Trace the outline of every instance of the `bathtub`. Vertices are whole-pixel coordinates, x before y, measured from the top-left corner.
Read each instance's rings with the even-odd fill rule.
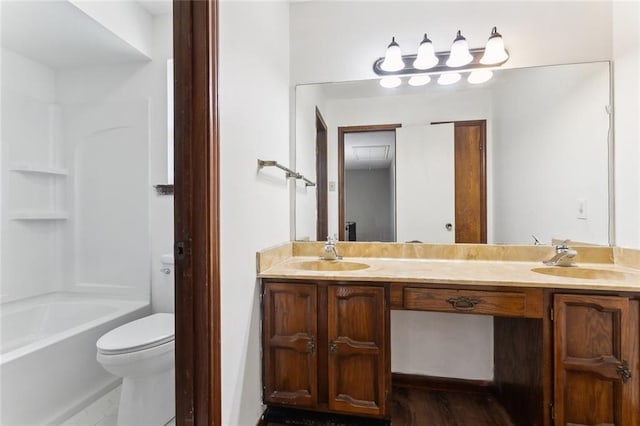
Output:
[[[118,384],[118,378],[106,372],[96,360],[95,343],[101,335],[118,326],[149,313],[150,307],[147,301],[130,301],[114,298],[74,293],[52,293],[0,305],[0,425],[6,426],[21,425],[45,425],[59,423]]]

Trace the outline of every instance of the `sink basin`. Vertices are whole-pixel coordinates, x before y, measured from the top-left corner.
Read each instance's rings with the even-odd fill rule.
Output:
[[[614,271],[579,267],[541,267],[532,269],[533,272],[561,277],[587,279],[610,280],[640,279],[640,276],[632,273],[627,273],[618,271]]]
[[[369,268],[369,265],[362,263],[338,260],[315,260],[313,261],[305,261],[294,263],[290,265],[292,268],[311,271],[354,271]]]

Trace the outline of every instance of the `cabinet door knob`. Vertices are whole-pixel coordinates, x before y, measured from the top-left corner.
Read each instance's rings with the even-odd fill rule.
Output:
[[[312,355],[314,354],[316,346],[314,338],[313,337],[308,341],[307,346],[308,352]]]
[[[329,344],[329,352],[332,354],[336,354],[337,352],[337,346],[335,342],[333,341],[332,340]]]
[[[621,377],[623,383],[627,383],[631,378],[632,374],[629,368],[628,362],[624,359],[622,362],[616,369],[617,374]]]
[[[479,302],[480,304],[480,300],[472,297],[461,296],[459,297],[451,298],[446,301],[450,303],[453,308],[459,311],[472,311]]]

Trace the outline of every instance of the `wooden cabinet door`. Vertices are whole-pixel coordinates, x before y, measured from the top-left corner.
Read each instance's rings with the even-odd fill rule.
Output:
[[[637,365],[637,350],[632,347],[632,340],[637,339],[632,330],[637,321],[631,321],[630,315],[637,316],[635,312],[630,312],[630,302],[628,298],[612,296],[568,295],[554,295],[554,349],[554,365],[555,425],[605,425],[628,426],[635,425],[633,410],[638,410],[634,387],[638,383],[625,375],[628,369]],[[633,376],[640,373],[633,370]]]
[[[305,407],[315,407],[317,403],[317,354],[316,350],[317,322],[317,287],[311,284],[295,284],[265,283],[263,298],[263,370],[264,402]]]
[[[328,360],[328,399],[329,409],[333,411],[381,416],[386,416],[386,406],[387,388],[390,384],[390,367],[388,363],[388,312],[385,308],[385,291],[383,287],[329,285],[328,290],[328,328],[329,351]]]

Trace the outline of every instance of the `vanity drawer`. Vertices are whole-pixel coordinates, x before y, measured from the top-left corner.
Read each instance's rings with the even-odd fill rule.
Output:
[[[500,316],[540,318],[542,315],[542,291],[538,289],[526,289],[522,291],[496,291],[453,289],[410,287],[405,287],[403,293],[403,308],[407,310],[415,310],[460,313],[482,314]]]

